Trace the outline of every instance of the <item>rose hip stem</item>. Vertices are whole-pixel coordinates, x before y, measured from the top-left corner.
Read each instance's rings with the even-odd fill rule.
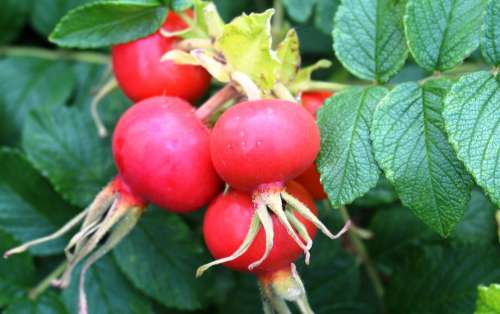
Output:
[[[227,84],[221,89],[217,92],[201,106],[197,109],[195,114],[201,121],[206,122],[214,112],[227,102],[232,99],[241,95],[231,84]]]

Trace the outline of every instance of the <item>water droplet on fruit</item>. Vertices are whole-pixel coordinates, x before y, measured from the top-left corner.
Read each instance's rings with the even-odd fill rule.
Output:
[[[244,131],[240,131],[239,133],[240,137],[244,137],[245,136],[245,132]]]
[[[240,116],[236,116],[235,119],[237,121],[238,121],[242,118]]]
[[[258,147],[262,146],[262,140],[261,142],[260,140],[256,142],[256,146]]]
[[[241,142],[242,149],[243,148],[247,147],[246,146],[246,142],[245,141]]]
[[[231,144],[227,144],[226,147],[226,149],[231,149],[232,147],[232,145]]]
[[[274,113],[274,109],[272,108],[267,108],[267,113],[272,114]]]

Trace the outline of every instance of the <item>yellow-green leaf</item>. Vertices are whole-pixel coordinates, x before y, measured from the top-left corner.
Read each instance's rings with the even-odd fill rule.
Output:
[[[280,61],[281,62],[279,70],[278,77],[281,82],[285,84],[293,79],[297,74],[301,61],[300,53],[299,48],[299,41],[297,33],[294,29],[290,29],[287,34],[285,38],[279,45],[277,49],[277,54]]]

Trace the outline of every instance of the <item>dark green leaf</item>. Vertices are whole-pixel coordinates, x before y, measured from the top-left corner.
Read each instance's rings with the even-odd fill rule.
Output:
[[[153,314],[151,302],[143,296],[136,290],[131,285],[117,267],[112,257],[109,256],[104,258],[90,268],[87,274],[85,282],[85,291],[87,295],[88,309],[88,313],[97,314],[107,314],[111,313],[130,314]],[[77,268],[74,272],[70,286],[63,292],[64,301],[70,313],[78,313],[78,292],[80,268]]]
[[[0,308],[12,302],[13,299],[23,293],[35,280],[35,271],[32,258],[27,254],[25,253],[20,255],[14,256],[6,260],[0,262]],[[0,230],[0,254],[19,244],[12,237]]]
[[[378,87],[371,88],[354,88],[338,94],[328,99],[318,114],[318,123],[321,133],[321,150],[317,162],[317,166],[321,175],[321,180],[333,206],[340,206],[351,202],[358,197],[363,195],[376,185],[379,177],[379,170],[372,153],[369,131],[375,107],[380,100],[387,92],[386,88]]]
[[[7,308],[4,312],[4,314],[69,314],[62,301],[59,295],[52,293],[47,293],[42,295],[35,300],[32,300],[26,297],[18,300]],[[76,311],[71,313],[77,313]]]
[[[57,191],[72,203],[81,207],[88,205],[100,189],[112,178],[114,171],[114,166],[111,154],[109,139],[103,140],[99,138],[94,124],[87,112],[87,107],[83,113],[77,108],[71,108],[63,107],[53,108],[41,107],[30,114],[24,130],[23,146],[29,158],[34,164],[52,183]]]
[[[7,58],[0,61],[0,144],[17,144],[27,114],[31,108],[44,105],[57,106],[65,103],[71,94],[74,84],[74,76],[67,64],[63,62],[46,60],[31,58]]]
[[[496,66],[500,66],[500,2],[497,0],[490,0],[486,13],[484,22],[482,30],[481,43],[481,47],[483,55],[487,62],[492,65]]]
[[[313,8],[317,0],[283,0],[283,3],[288,13],[292,19],[298,22],[305,22],[310,16],[313,10]]]
[[[335,17],[333,36],[336,55],[345,67],[352,73],[362,79],[386,82],[402,68],[407,57],[407,49],[405,41],[402,20],[404,9],[404,1],[380,0],[344,0],[339,7]]]
[[[51,41],[61,46],[68,47],[91,48],[106,46],[119,43],[126,42],[148,35],[156,31],[161,25],[166,17],[167,9],[151,1],[142,3],[137,1],[100,1],[79,7],[71,11],[63,17],[49,37]]]
[[[327,35],[331,34],[333,27],[333,20],[338,7],[340,3],[340,0],[315,0],[317,1],[314,19],[314,23],[317,28]]]
[[[409,0],[406,11],[405,22],[405,30],[410,50],[417,63],[428,71],[444,71],[452,68],[460,63],[478,47],[480,30],[484,8],[487,0]]]
[[[136,287],[165,306],[183,309],[195,309],[201,307],[201,279],[196,279],[194,275],[196,268],[202,264],[203,259],[200,243],[178,216],[166,213],[159,209],[148,212],[141,220],[135,230],[113,251],[119,266]]]
[[[496,314],[500,313],[500,284],[493,284],[487,287],[483,286],[478,287],[478,297],[475,314]]]
[[[423,250],[409,254],[400,263],[398,268],[394,273],[386,291],[387,295],[388,313],[418,314],[427,313],[452,314],[469,314],[473,312],[476,298],[476,287],[480,284],[487,284],[500,281],[500,269],[497,264],[500,259],[500,251],[497,246],[488,249],[472,247],[461,247],[456,249],[436,247],[428,247]]]
[[[19,241],[24,242],[47,235],[55,231],[56,227],[61,225],[75,212],[53,190],[49,184],[20,153],[5,148],[0,150],[0,228],[12,235]],[[65,244],[64,240],[56,240],[45,245],[34,247],[31,251],[37,254],[50,254],[61,251]]]
[[[363,196],[359,198],[354,201],[354,206],[363,207],[371,207],[384,205],[389,204],[395,202],[398,198],[396,193],[392,185],[388,181],[385,177],[381,176],[376,186],[369,191]]]
[[[403,203],[412,209],[415,214],[434,230],[443,236],[447,236],[462,217],[470,197],[471,181],[463,166],[455,156],[452,148],[448,142],[446,137],[442,115],[443,100],[450,86],[450,81],[442,79],[430,81],[421,86],[415,83],[407,83],[399,85],[388,94],[380,103],[375,113],[372,128],[372,134],[375,157],[388,178],[394,185]]]
[[[500,206],[500,181],[499,177],[500,161],[499,157],[500,145],[500,98],[500,75],[496,78],[487,72],[478,72],[464,75],[452,88],[445,101],[444,117],[450,141],[457,152],[458,156],[463,162],[478,184],[484,188],[494,202]]]
[[[1,4],[0,17],[0,45],[11,41],[17,37],[20,31],[24,25],[26,19],[29,12],[29,8],[31,3],[30,0],[3,0]]]

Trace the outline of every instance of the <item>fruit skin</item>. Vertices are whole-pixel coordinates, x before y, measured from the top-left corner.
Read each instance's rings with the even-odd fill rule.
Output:
[[[248,231],[253,215],[255,211],[251,195],[247,192],[232,190],[224,194],[219,195],[209,206],[204,218],[203,233],[206,244],[213,257],[217,259],[229,256],[236,251],[243,241]],[[293,262],[300,257],[303,251],[294,241],[275,215],[271,215],[274,229],[274,245],[268,257],[257,267],[249,272],[248,266],[261,258],[265,250],[265,234],[263,228],[260,229],[254,241],[243,255],[232,261],[222,264],[234,270],[254,273],[260,275],[275,271],[289,266]],[[293,195],[310,208],[313,213],[317,215],[317,210],[311,196],[303,186],[291,180],[286,186],[287,191]],[[308,231],[312,239],[316,232],[316,227],[310,222],[295,212],[295,216],[304,224]]]
[[[333,93],[328,91],[312,91],[308,92],[303,92],[301,95],[301,103],[304,108],[308,111],[316,118],[316,114],[319,109],[323,104],[326,99],[333,95]]]
[[[294,178],[303,172],[313,163],[319,150],[320,141],[319,130],[312,116],[302,107],[289,101],[279,100],[259,100],[239,103],[226,111],[218,120],[212,131],[210,145],[211,154],[214,165],[219,174],[228,184],[237,189],[247,191],[253,191],[261,185],[268,183],[284,183]]]
[[[136,104],[126,111],[118,123],[113,136],[113,156],[120,175],[134,193],[147,201],[174,212],[191,212],[209,203],[222,188],[222,182],[215,172],[211,162],[209,150],[209,129],[195,116],[193,107],[185,101],[176,97],[159,96],[147,99]]]
[[[211,78],[210,74],[200,66],[184,65],[178,65],[171,61],[160,62],[161,57],[168,51],[172,49],[174,44],[181,40],[177,37],[164,37],[158,32],[151,35],[128,43],[112,46],[112,62],[114,74],[120,87],[129,99],[135,102],[145,99],[149,97],[166,95],[179,97],[193,103],[203,96],[209,86]],[[163,28],[169,31],[177,31],[187,27],[178,15],[170,10]]]

